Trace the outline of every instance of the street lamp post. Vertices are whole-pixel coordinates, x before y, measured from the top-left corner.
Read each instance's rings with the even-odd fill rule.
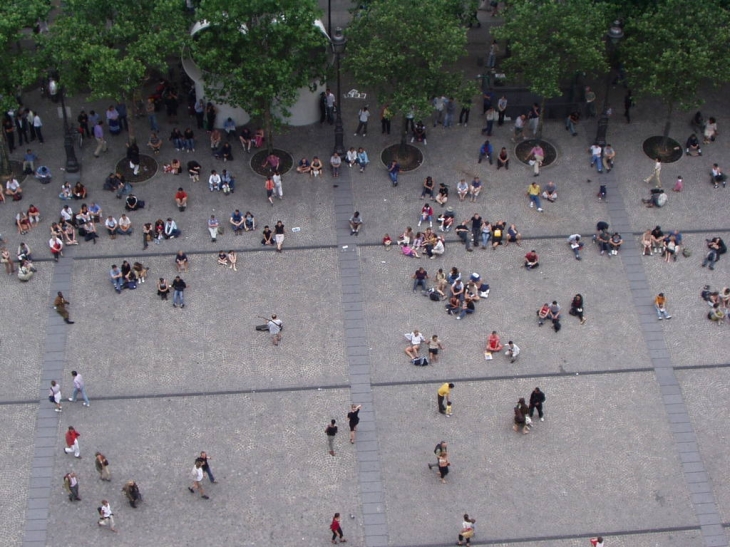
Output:
[[[606,78],[606,85],[603,106],[601,115],[598,121],[598,125],[595,143],[602,147],[606,145],[606,136],[608,128],[609,118],[609,97],[612,73],[611,66],[612,57],[611,53],[614,52],[620,41],[624,35],[620,21],[615,20],[606,35],[609,64],[609,71]]]
[[[343,141],[344,135],[344,128],[341,114],[342,98],[340,66],[340,58],[346,47],[347,40],[343,33],[342,28],[337,27],[332,35],[331,40],[336,62],[337,82],[336,121],[335,119],[335,142],[334,151],[343,157],[345,153],[345,149]]]
[[[65,103],[65,88],[62,86],[59,91],[62,109],[64,124],[64,146],[66,154],[65,173],[67,174],[75,174],[79,172],[80,166],[75,154],[75,142],[73,134],[69,126]],[[72,178],[78,181],[78,177],[70,177],[66,176],[67,181]]]

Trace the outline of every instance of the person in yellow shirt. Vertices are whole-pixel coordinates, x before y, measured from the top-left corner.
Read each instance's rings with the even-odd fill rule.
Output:
[[[542,212],[543,210],[541,206],[540,195],[540,186],[536,182],[532,182],[528,187],[527,194],[530,200],[530,207],[537,207],[537,212]]]
[[[659,320],[665,319],[671,319],[672,316],[667,313],[666,306],[666,298],[664,293],[659,293],[655,298],[655,307],[657,314]]]
[[[449,399],[450,390],[455,387],[453,383],[444,383],[438,390],[438,409],[440,414],[446,414],[446,409],[444,403],[444,399],[448,405],[450,403],[450,397]]]

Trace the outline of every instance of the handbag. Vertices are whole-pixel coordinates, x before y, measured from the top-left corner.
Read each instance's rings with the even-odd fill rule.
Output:
[[[463,529],[460,534],[463,538],[468,539],[472,538],[474,535],[474,530],[471,528],[467,529]]]
[[[224,228],[220,226],[217,229],[217,231],[219,235],[223,235],[224,233]]]
[[[54,395],[49,395],[49,402],[56,404],[55,403],[55,399]]]

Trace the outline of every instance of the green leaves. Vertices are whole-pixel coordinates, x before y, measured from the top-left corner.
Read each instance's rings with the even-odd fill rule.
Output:
[[[358,86],[376,94],[380,103],[389,102],[394,112],[409,112],[412,108],[423,113],[428,110],[430,98],[437,94],[453,95],[458,91],[461,76],[448,73],[450,66],[460,57],[466,54],[466,30],[461,23],[461,14],[452,0],[373,0],[368,3],[368,9],[356,15],[347,31],[348,45],[343,61],[344,68],[353,74]]]

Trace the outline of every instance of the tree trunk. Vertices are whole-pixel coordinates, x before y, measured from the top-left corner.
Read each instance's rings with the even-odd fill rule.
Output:
[[[264,128],[267,151],[269,156],[273,151],[273,124],[272,119],[271,108],[270,104],[267,104],[264,110]]]
[[[536,139],[540,140],[542,136],[543,123],[545,106],[545,101],[546,101],[545,97],[542,97],[540,108],[540,113],[538,121],[537,130],[535,137]]]
[[[406,152],[407,140],[408,120],[405,113],[403,115],[403,124],[401,133],[401,137],[399,149],[399,156],[405,156]]]
[[[134,103],[134,97],[128,97],[127,93],[122,92],[121,99],[127,106],[128,137],[128,141],[131,143],[136,142],[135,123],[136,123],[134,113],[135,106]]]
[[[669,133],[671,126],[671,119],[674,105],[674,101],[670,101],[668,107],[668,111],[663,133],[660,147],[662,152],[666,154]]]
[[[4,185],[4,183],[12,177],[12,168],[9,149],[5,133],[6,132],[2,131],[2,141],[0,144],[0,184]],[[0,187],[0,192],[4,190]]]

